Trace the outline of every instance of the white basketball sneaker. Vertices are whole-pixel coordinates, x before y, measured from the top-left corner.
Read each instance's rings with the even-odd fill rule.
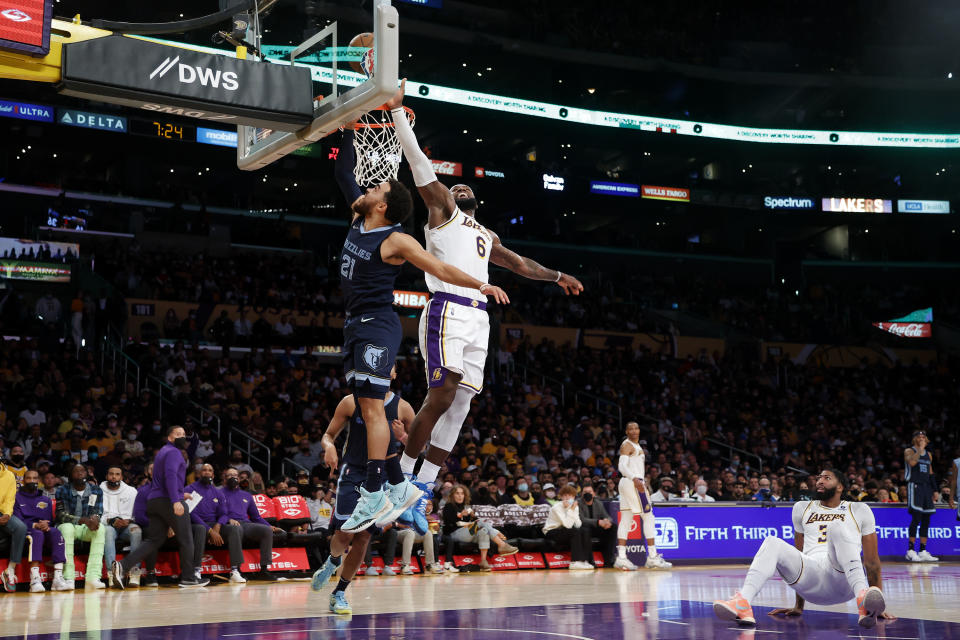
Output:
[[[620,569],[626,571],[635,571],[639,568],[628,559],[623,557],[618,557],[614,563],[614,568]]]
[[[931,555],[928,550],[924,550],[918,553],[918,561],[923,562],[938,562],[939,558]]]
[[[33,593],[45,592],[46,590],[43,584],[39,574],[31,577],[29,591]]]
[[[135,587],[139,587],[141,580],[141,571],[139,567],[135,567],[129,572],[128,577],[128,586]],[[110,577],[113,578],[112,574]]]
[[[909,561],[916,562],[920,562],[919,556],[914,549],[911,549],[906,553],[905,558]]]
[[[658,554],[655,556],[648,556],[645,564],[645,568],[652,569],[670,569],[674,565],[664,559],[662,555]]]

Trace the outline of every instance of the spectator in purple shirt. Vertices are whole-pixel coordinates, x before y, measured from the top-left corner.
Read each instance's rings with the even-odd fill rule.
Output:
[[[30,592],[41,592],[45,591],[40,572],[40,566],[45,551],[51,554],[54,565],[54,573],[52,584],[52,591],[63,591],[70,590],[70,585],[63,577],[63,567],[66,560],[64,540],[59,530],[51,525],[55,520],[53,502],[39,491],[39,476],[36,470],[28,470],[23,477],[23,483],[15,498],[14,515],[26,525],[27,529],[30,569]]]
[[[172,528],[179,544],[180,572],[180,588],[203,587],[210,582],[201,578],[198,568],[194,566],[194,545],[188,510],[184,502],[185,494],[184,486],[186,471],[186,461],[184,452],[189,442],[182,426],[171,426],[168,431],[166,441],[155,457],[153,475],[147,495],[146,514],[149,520],[144,542],[121,561],[115,563],[111,569],[116,587],[124,588],[124,579],[129,571],[161,547],[167,538],[167,531]]]
[[[187,491],[199,494],[202,498],[191,513],[191,520],[193,529],[196,557],[202,559],[207,544],[219,547],[227,546],[230,552],[231,572],[229,579],[231,583],[245,583],[246,579],[241,575],[240,568],[243,562],[242,545],[242,530],[238,527],[226,526],[228,522],[224,496],[222,490],[214,485],[215,472],[212,465],[205,464],[201,466],[198,480],[187,487]]]
[[[268,568],[272,560],[273,532],[282,532],[282,528],[272,527],[261,517],[251,494],[239,488],[239,472],[231,466],[225,473],[225,486],[222,491],[228,523],[222,527],[225,536],[228,540],[233,536],[239,536],[242,541],[258,542],[260,550],[260,571],[252,576],[253,579],[271,581],[276,580]]]

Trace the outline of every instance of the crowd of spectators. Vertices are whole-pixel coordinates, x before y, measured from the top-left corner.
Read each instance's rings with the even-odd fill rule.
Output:
[[[738,333],[765,340],[894,345],[901,338],[889,337],[871,325],[875,322],[887,321],[919,308],[934,307],[937,320],[960,321],[960,297],[936,281],[864,285],[823,275],[799,286],[759,279],[739,283],[721,274],[639,273],[610,278],[609,269],[586,265],[584,269],[566,265],[561,254],[536,257],[557,268],[569,270],[585,283],[584,293],[570,298],[552,284],[532,281],[502,271],[494,278],[513,292],[511,306],[490,308],[500,322],[632,332],[668,333],[672,330],[670,317],[661,312],[676,313],[692,320],[700,331],[718,338]],[[97,269],[124,295],[139,298],[215,304],[235,304],[248,309],[241,317],[226,315],[214,319],[204,333],[196,311],[182,318],[172,309],[161,319],[157,337],[235,345],[292,345],[337,343],[340,332],[329,327],[330,319],[342,315],[342,298],[337,281],[322,262],[262,256],[211,257],[207,255],[144,251],[135,243],[107,253]],[[422,276],[412,270],[405,271],[398,288],[425,291]],[[289,310],[287,316],[271,323],[256,310],[266,308]]]
[[[722,356],[680,359],[644,350],[593,350],[524,340],[499,359],[511,365],[488,367],[488,385],[475,401],[459,442],[440,476],[433,510],[438,531],[448,528],[444,509],[456,487],[463,487],[472,505],[554,505],[567,493],[595,495],[598,501],[617,500],[616,453],[624,434],[612,413],[590,405],[561,404],[558,389],[522,377],[525,368],[535,369],[568,388],[589,392],[639,420],[647,456],[647,481],[655,501],[794,500],[810,496],[809,473],[835,466],[849,475],[849,498],[898,503],[906,501],[902,452],[915,428],[927,431],[941,481],[958,442],[950,424],[958,411],[957,361],[945,359],[937,364],[824,368],[782,362],[760,365]],[[189,483],[198,480],[203,464],[211,464],[217,477],[234,468],[240,489],[272,496],[293,492],[309,499],[313,518],[303,529],[323,533],[327,527],[336,475],[323,461],[320,437],[347,387],[337,362],[255,349],[226,358],[179,343],[171,347],[152,344],[127,350],[145,375],[167,379],[180,400],[193,400],[221,418],[219,435],[213,422],[199,423],[173,406],[159,419],[159,399],[149,391],[117,384],[92,352],[27,339],[5,341],[0,348],[0,449],[19,484],[27,471],[36,471],[39,492],[49,497],[75,480],[101,486],[112,469],[130,488],[145,485],[149,463],[172,421],[184,424],[190,441]],[[426,391],[420,361],[409,357],[398,362],[396,391],[418,408]],[[226,434],[235,428],[264,444],[252,449],[253,457],[227,447]],[[944,485],[934,498],[940,503],[953,501]],[[275,477],[266,477],[260,460],[269,457]],[[487,542],[499,542],[498,532],[487,531]]]

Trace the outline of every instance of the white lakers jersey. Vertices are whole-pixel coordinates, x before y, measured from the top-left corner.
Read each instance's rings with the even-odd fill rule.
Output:
[[[493,245],[493,235],[471,217],[456,208],[450,220],[432,229],[425,225],[426,250],[440,260],[454,266],[484,283],[488,282],[488,270],[489,258]],[[443,292],[485,302],[486,298],[478,290],[457,286],[444,282],[429,274],[424,275],[430,293]]]
[[[627,461],[628,468],[635,478],[645,479],[645,455],[642,448],[639,444],[633,443],[628,438],[623,441],[633,447],[633,453],[630,454]]]
[[[818,501],[802,501],[794,504],[792,514],[793,525],[796,533],[802,533],[804,537],[803,554],[811,556],[828,553],[827,542],[831,534],[841,528],[848,528],[853,535],[851,537],[859,542],[862,536],[875,533],[875,518],[869,506],[864,503],[842,501],[837,507],[831,508],[825,507]]]

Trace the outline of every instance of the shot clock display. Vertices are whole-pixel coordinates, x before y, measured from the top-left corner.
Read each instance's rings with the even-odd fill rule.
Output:
[[[134,134],[169,140],[196,142],[196,126],[164,119],[145,119],[133,118],[130,124],[130,131]]]

